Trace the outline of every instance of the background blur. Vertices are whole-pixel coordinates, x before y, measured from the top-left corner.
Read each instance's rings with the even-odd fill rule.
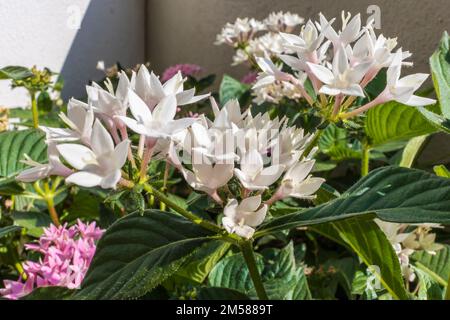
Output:
[[[64,98],[84,95],[84,86],[89,80],[101,78],[102,73],[96,69],[97,60],[104,60],[106,66],[119,62],[124,66],[131,66],[149,60],[153,69],[160,74],[168,66],[178,63],[195,63],[200,65],[209,73],[227,73],[238,77],[246,71],[244,66],[230,67],[232,48],[213,45],[216,35],[224,24],[246,16],[262,19],[271,12],[280,10],[295,12],[306,18],[316,18],[319,12],[323,12],[327,17],[340,16],[341,9],[355,13],[361,12],[364,21],[379,8],[379,19],[383,34],[389,37],[398,36],[400,46],[413,52],[416,71],[428,72],[428,58],[435,49],[443,31],[450,28],[450,0],[342,0],[338,1],[322,0],[111,0],[1,0],[0,7],[0,66],[13,65],[48,67],[57,72],[61,72],[65,80]],[[24,93],[10,91],[8,83],[0,81],[0,105],[9,106],[26,105],[28,100]]]

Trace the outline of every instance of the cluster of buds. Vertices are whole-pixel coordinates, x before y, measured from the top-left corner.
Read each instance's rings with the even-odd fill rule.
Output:
[[[409,257],[416,251],[423,250],[432,255],[435,255],[437,251],[443,248],[443,245],[436,243],[435,244],[436,234],[431,233],[432,228],[441,228],[441,226],[437,224],[428,224],[412,225],[386,222],[376,219],[375,221],[390,241],[399,260],[403,276],[410,282],[414,281],[415,277],[414,269],[411,266]]]
[[[282,40],[281,48],[284,53],[255,58],[261,70],[254,88],[258,90],[274,83],[289,83],[296,86],[310,105],[317,105],[325,118],[332,120],[351,118],[377,105],[391,101],[395,101],[411,106],[422,106],[434,104],[435,100],[417,96],[413,94],[427,78],[427,74],[414,74],[401,78],[402,65],[410,66],[411,63],[403,61],[412,55],[408,52],[400,49],[395,50],[397,43],[396,39],[389,39],[375,33],[372,20],[362,27],[360,14],[352,17],[343,13],[341,30],[333,29],[334,19],[328,21],[321,13],[317,22],[308,21],[303,27],[299,35],[280,32],[279,36]],[[383,69],[387,69],[387,86],[377,97],[365,105],[358,108],[351,108],[356,98],[366,96],[364,89],[378,74]],[[319,99],[315,100],[305,90],[306,81],[309,81]],[[283,63],[290,67],[291,73],[285,71]]]
[[[10,299],[18,299],[31,293],[35,288],[53,286],[65,287],[71,289],[75,289],[79,288],[89,267],[96,250],[96,242],[102,235],[104,231],[96,226],[95,222],[86,224],[78,220],[76,224],[71,227],[67,227],[67,225],[57,227],[52,225],[44,229],[44,233],[39,239],[37,243],[26,244],[25,249],[41,254],[41,258],[37,261],[27,261],[23,263],[24,273],[18,281],[4,280],[4,289],[0,289],[0,295]]]

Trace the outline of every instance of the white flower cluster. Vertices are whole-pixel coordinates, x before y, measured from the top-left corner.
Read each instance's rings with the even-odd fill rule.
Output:
[[[262,71],[254,88],[259,90],[274,83],[291,83],[297,86],[306,100],[312,105],[316,102],[305,92],[304,81],[308,78],[320,100],[321,106],[326,107],[334,98],[334,105],[330,113],[331,118],[336,117],[343,111],[348,111],[356,97],[365,97],[364,89],[376,76],[382,69],[387,68],[387,85],[380,95],[366,105],[342,115],[344,119],[357,115],[379,104],[394,100],[410,106],[422,106],[436,103],[431,99],[415,96],[414,93],[426,79],[429,75],[418,73],[401,78],[401,70],[403,65],[412,65],[404,60],[411,56],[410,52],[405,52],[400,48],[394,52],[397,43],[396,39],[387,39],[382,35],[376,36],[372,21],[362,27],[360,15],[352,17],[343,13],[342,18],[342,26],[340,30],[335,30],[333,26],[335,19],[329,21],[320,13],[320,20],[315,22],[309,21],[303,27],[299,35],[280,32],[279,35],[283,40],[281,48],[276,50],[284,52],[257,58],[256,60]],[[274,61],[282,60],[294,73],[287,73],[274,66]],[[288,50],[292,51],[296,54],[290,54]]]
[[[437,224],[429,224],[411,225],[387,222],[376,219],[375,221],[381,229],[386,235],[388,239],[391,243],[399,259],[402,273],[405,278],[406,279],[411,282],[415,280],[415,274],[408,258],[416,251],[423,250],[430,254],[434,255],[439,250],[443,248],[443,245],[436,243],[435,244],[436,234],[431,233],[432,228],[440,228],[441,226]]]
[[[233,59],[233,66],[251,61],[253,56],[257,56],[261,57],[268,56],[273,56],[284,53],[293,53],[292,50],[285,51],[283,44],[283,40],[278,32],[291,32],[299,25],[303,23],[304,19],[296,14],[280,12],[276,13],[272,13],[262,21],[258,21],[254,19],[244,18],[245,19],[238,18],[233,25],[228,22],[217,37],[215,44],[228,44],[236,49]],[[259,31],[268,31],[261,35]]]
[[[53,175],[66,177],[66,182],[86,187],[100,186],[104,188],[115,188],[122,176],[121,169],[125,163],[127,158],[134,163],[130,139],[128,139],[127,126],[141,135],[140,149],[145,145],[154,145],[159,138],[170,138],[173,134],[186,128],[193,123],[196,119],[187,119],[173,120],[178,106],[196,102],[210,95],[195,96],[195,89],[183,90],[183,84],[185,80],[179,73],[163,84],[154,73],[150,73],[145,66],[141,66],[138,72],[133,74],[130,81],[124,72],[120,72],[118,85],[115,92],[111,82],[106,82],[107,90],[95,83],[87,87],[88,104],[74,99],[69,102],[67,115],[61,114],[61,119],[67,124],[68,128],[60,128],[40,127],[46,134],[46,141],[48,145],[48,154],[49,164],[40,164],[28,159],[24,161],[32,167],[25,170],[18,175],[17,179],[26,182],[32,182]],[[135,119],[126,118],[129,107]],[[60,157],[64,159],[63,163]]]
[[[214,122],[202,117],[187,130],[181,139],[172,141],[168,157],[173,165],[178,168],[191,187],[208,194],[219,204],[225,203],[223,225],[230,232],[249,239],[259,224],[264,220],[269,205],[287,197],[310,199],[325,180],[309,176],[315,161],[311,159],[315,149],[308,154],[303,153],[313,137],[305,135],[302,129],[287,126],[286,119],[271,119],[267,113],[253,116],[249,110],[242,114],[237,100],[231,100],[221,109],[212,101],[215,117]],[[239,185],[238,192],[230,184]],[[263,203],[261,199],[265,196],[268,200]]]

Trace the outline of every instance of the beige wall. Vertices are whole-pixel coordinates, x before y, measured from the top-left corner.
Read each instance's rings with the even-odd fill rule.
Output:
[[[354,13],[361,12],[365,20],[368,16],[367,11],[368,5],[378,5],[381,10],[381,24],[383,34],[390,37],[398,37],[400,46],[414,53],[415,70],[424,72],[428,71],[428,58],[434,50],[444,29],[450,30],[450,0],[289,0],[149,0],[148,7],[148,28],[147,55],[155,70],[160,72],[166,67],[176,63],[196,63],[206,68],[208,72],[221,73],[226,72],[236,76],[241,76],[245,68],[241,66],[235,67],[230,67],[232,50],[225,46],[217,46],[213,45],[216,35],[224,24],[238,17],[248,16],[262,19],[270,12],[280,10],[295,12],[306,18],[315,18],[320,11],[328,17],[340,15],[340,10],[346,10]]]

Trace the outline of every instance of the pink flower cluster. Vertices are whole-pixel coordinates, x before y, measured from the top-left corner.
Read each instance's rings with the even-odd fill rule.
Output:
[[[162,77],[162,81],[164,82],[170,79],[174,76],[179,72],[184,76],[194,76],[201,72],[202,70],[203,69],[199,66],[194,64],[176,64],[166,69],[163,73]]]
[[[78,220],[76,224],[68,228],[66,224],[62,226],[58,227],[52,224],[48,228],[44,228],[44,233],[40,238],[38,242],[25,245],[25,249],[41,253],[43,255],[38,262],[30,261],[23,262],[23,268],[26,274],[26,280],[19,279],[18,281],[4,280],[5,289],[0,289],[0,294],[6,298],[11,299],[18,299],[31,293],[33,289],[38,287],[55,286],[66,287],[70,289],[74,289],[79,288],[84,277],[88,269],[96,250],[96,242],[102,235],[104,231],[96,226],[95,222],[85,225],[82,221]]]

